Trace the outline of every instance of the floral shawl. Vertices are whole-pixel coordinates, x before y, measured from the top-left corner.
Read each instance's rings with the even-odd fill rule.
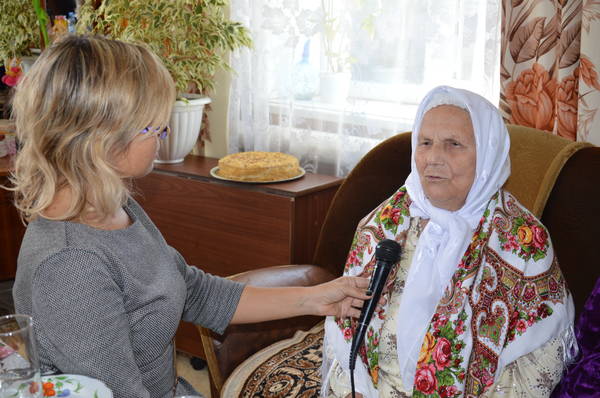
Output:
[[[570,334],[574,313],[572,300],[559,266],[546,228],[508,192],[499,190],[489,201],[468,246],[448,284],[431,320],[422,344],[413,385],[413,397],[477,397],[487,390],[500,375],[504,367],[519,357],[535,350],[552,338]],[[344,274],[370,276],[375,264],[374,249],[378,242],[387,238],[403,242],[402,236],[410,224],[410,198],[404,186],[360,222],[354,237],[346,263]],[[386,317],[387,304],[371,322],[356,365],[357,391],[368,397],[377,397],[379,331]],[[327,388],[327,370],[335,357],[347,371],[349,349],[356,324],[356,319],[329,317],[326,322],[325,347],[332,346],[334,351],[324,350],[324,392]],[[396,273],[392,270],[388,283],[393,283]],[[397,321],[410,323],[410,318]],[[398,359],[404,354],[398,351]]]

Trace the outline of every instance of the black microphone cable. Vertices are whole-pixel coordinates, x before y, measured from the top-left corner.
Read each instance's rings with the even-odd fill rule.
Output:
[[[371,295],[370,299],[365,301],[361,312],[356,330],[352,341],[349,362],[350,378],[352,394],[352,398],[355,398],[355,391],[354,372],[356,360],[358,352],[375,309],[378,303],[387,279],[393,265],[397,263],[401,254],[401,248],[397,241],[386,239],[378,243],[375,252],[376,264],[366,294]]]

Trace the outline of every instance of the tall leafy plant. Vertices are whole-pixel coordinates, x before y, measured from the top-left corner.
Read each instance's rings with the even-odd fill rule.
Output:
[[[229,20],[226,15],[227,0],[103,0],[98,7],[97,0],[85,0],[79,10],[77,29],[79,33],[92,32],[128,42],[142,42],[147,44],[162,60],[174,79],[179,93],[189,92],[195,85],[200,92],[207,93],[214,89],[214,73],[220,69],[231,70],[226,57],[227,51],[246,46],[250,47],[252,43],[248,30],[240,23]]]

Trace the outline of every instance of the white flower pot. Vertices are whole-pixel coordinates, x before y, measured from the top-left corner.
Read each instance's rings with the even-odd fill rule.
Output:
[[[198,95],[190,94],[186,94],[187,101],[179,100],[175,102],[170,120],[170,125],[171,131],[167,138],[161,141],[158,156],[155,163],[178,163],[183,161],[184,157],[191,152],[199,136],[202,120],[204,105],[211,102],[210,98]]]
[[[39,56],[37,55],[34,55],[30,56],[22,56],[21,59],[21,66],[23,73],[27,73],[31,67],[35,62]]]
[[[322,102],[334,104],[344,104],[349,92],[351,77],[351,73],[320,73],[320,97]]]

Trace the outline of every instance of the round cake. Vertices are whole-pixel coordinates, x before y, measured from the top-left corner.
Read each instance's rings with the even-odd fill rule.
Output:
[[[250,152],[242,152],[228,155],[220,159],[218,163],[218,170],[217,175],[229,179],[241,181],[256,182],[263,182],[283,180],[298,176],[300,173],[299,163],[297,158],[288,154],[277,152],[268,152],[252,151]]]

